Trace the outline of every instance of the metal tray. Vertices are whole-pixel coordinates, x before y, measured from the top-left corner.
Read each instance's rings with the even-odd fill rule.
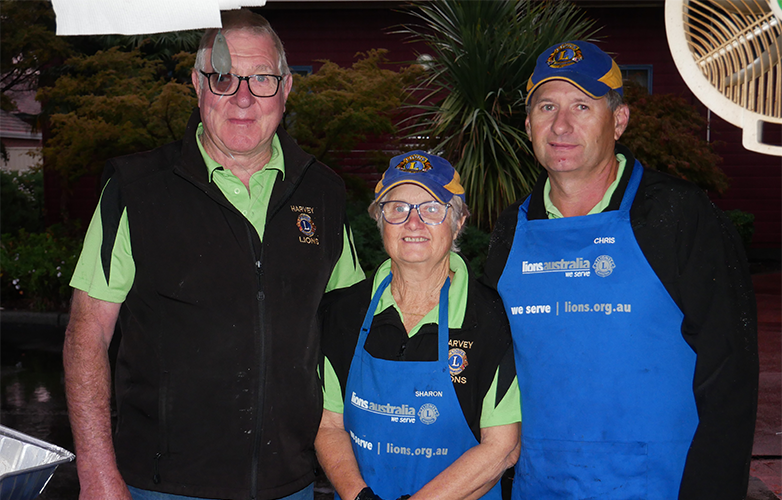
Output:
[[[32,500],[40,494],[50,480],[58,465],[72,461],[76,457],[67,450],[0,425],[0,500]]]

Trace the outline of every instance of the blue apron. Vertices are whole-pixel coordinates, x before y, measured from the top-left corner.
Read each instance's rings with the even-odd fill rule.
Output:
[[[465,419],[454,388],[447,363],[449,334],[448,321],[448,293],[451,278],[447,278],[440,292],[438,326],[438,360],[429,362],[393,361],[374,358],[367,353],[364,346],[380,297],[393,277],[389,274],[376,291],[365,317],[351,364],[347,382],[344,410],[344,425],[351,438],[353,451],[363,478],[376,494],[385,500],[394,500],[401,496],[414,494],[468,450],[478,444]],[[501,500],[500,483],[482,498]]]
[[[619,210],[585,216],[546,220],[527,220],[528,198],[521,208],[511,251],[498,285],[511,325],[523,411],[522,446],[513,487],[513,499],[567,498],[572,499],[676,499],[687,453],[698,422],[692,386],[696,355],[681,336],[682,313],[651,268],[636,241],[630,222],[630,209],[644,170],[636,161]]]

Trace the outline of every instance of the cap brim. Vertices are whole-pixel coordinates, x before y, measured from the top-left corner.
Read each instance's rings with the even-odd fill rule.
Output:
[[[376,201],[380,199],[392,189],[400,185],[405,184],[411,184],[419,186],[430,194],[439,202],[444,204],[448,203],[445,201],[428,187],[423,183],[416,181],[408,179],[403,179],[397,181],[393,183],[388,186],[384,186],[380,191],[376,193],[375,197]]]
[[[599,85],[594,85],[594,80],[588,89],[569,75],[565,74],[557,75],[545,78],[533,85],[526,96],[525,104],[529,105],[531,97],[538,88],[545,83],[556,80],[565,81],[573,85],[587,95],[594,99],[599,99],[605,96],[611,89],[609,86],[599,81]]]

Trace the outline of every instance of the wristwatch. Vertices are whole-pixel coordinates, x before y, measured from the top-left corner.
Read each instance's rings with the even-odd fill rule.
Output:
[[[364,487],[359,493],[354,500],[383,500],[375,494],[370,487]]]

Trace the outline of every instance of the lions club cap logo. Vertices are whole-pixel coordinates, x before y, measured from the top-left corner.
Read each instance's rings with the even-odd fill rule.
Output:
[[[424,156],[416,154],[412,154],[405,157],[395,168],[401,171],[411,173],[419,173],[426,172],[432,169],[432,165],[429,160],[429,159]]]
[[[556,48],[551,54],[547,60],[548,66],[552,68],[562,68],[580,62],[583,58],[581,50],[578,46],[572,43],[563,43]]]

